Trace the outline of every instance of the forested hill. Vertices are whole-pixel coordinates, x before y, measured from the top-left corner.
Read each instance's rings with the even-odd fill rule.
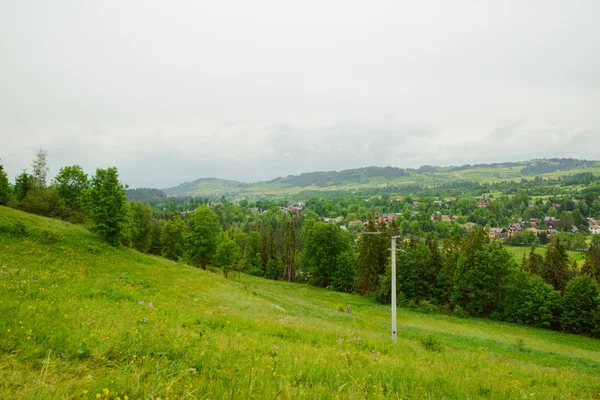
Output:
[[[171,196],[238,197],[254,198],[268,196],[297,196],[303,192],[345,191],[379,189],[391,187],[418,188],[452,184],[460,182],[493,183],[508,181],[519,181],[523,179],[531,179],[538,176],[547,179],[555,178],[584,173],[600,176],[600,162],[567,158],[553,158],[526,161],[441,167],[437,166],[425,165],[417,169],[373,166],[339,171],[320,171],[280,177],[265,182],[249,183],[213,178],[202,178],[163,190],[166,194]]]

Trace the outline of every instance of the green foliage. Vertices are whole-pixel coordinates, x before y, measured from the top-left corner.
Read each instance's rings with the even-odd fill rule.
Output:
[[[390,239],[389,235],[381,234],[365,234],[361,236],[358,246],[358,253],[356,265],[357,283],[357,290],[360,294],[367,295],[373,294],[378,288],[380,275],[385,272],[389,251],[387,251],[390,245]],[[367,220],[366,232],[375,232],[380,231],[380,227],[376,224],[374,216],[370,214]]]
[[[20,208],[25,211],[31,213],[52,218],[62,219],[71,222],[78,222],[79,220],[78,216],[71,208],[67,207],[64,201],[60,196],[57,190],[53,187],[43,188],[37,188],[37,187],[28,191],[27,194],[20,204]]]
[[[542,328],[550,328],[560,312],[561,303],[560,292],[556,291],[540,277],[524,274],[519,274],[514,277],[512,285],[507,290],[504,306],[504,320],[511,322],[530,325]]]
[[[236,266],[240,251],[239,247],[237,244],[230,236],[227,232],[223,232],[220,236],[215,254],[213,258],[213,262],[218,266],[223,268]]]
[[[326,287],[332,285],[334,276],[338,268],[338,259],[342,253],[347,252],[351,246],[346,233],[334,225],[321,222],[317,222],[305,232],[304,255],[304,260],[307,272],[310,274],[310,281],[317,286]]]
[[[218,217],[213,210],[206,206],[202,205],[189,215],[189,223],[190,229],[186,238],[186,249],[188,257],[192,265],[201,267],[205,270],[217,248],[218,242],[221,230]]]
[[[127,211],[125,194],[123,185],[119,182],[116,168],[112,167],[107,169],[96,169],[96,175],[92,178],[89,198],[90,204],[90,214],[94,224],[93,229],[105,238],[111,245],[119,245],[123,229]]]
[[[568,254],[566,249],[560,240],[560,237],[556,236],[547,247],[544,265],[541,275],[543,279],[557,290],[562,291],[571,277]]]
[[[30,190],[34,187],[34,181],[33,176],[29,175],[24,169],[21,174],[16,177],[14,191],[15,200],[18,202],[22,201]]]
[[[265,277],[269,279],[276,280],[278,280],[282,278],[284,273],[284,269],[282,263],[278,260],[272,258],[268,260],[267,265]]]
[[[524,255],[525,262],[523,266],[523,270],[528,273],[541,276],[544,270],[544,260],[543,256],[535,252],[536,248],[532,243],[530,253],[526,256]]]
[[[460,305],[470,314],[474,316],[497,316],[501,311],[507,285],[512,274],[517,270],[517,266],[511,254],[504,249],[498,242],[492,242],[475,247],[472,252],[464,252],[458,260],[455,273],[454,286],[451,301],[454,305]]]
[[[13,191],[11,187],[6,173],[4,170],[2,165],[0,165],[0,205],[7,205],[12,198],[12,193]]]
[[[589,248],[587,252],[585,261],[581,271],[582,273],[591,277],[595,279],[600,284],[600,241],[593,241]]]
[[[436,287],[437,275],[441,264],[435,265],[434,259],[427,244],[421,241],[413,240],[406,246],[402,246],[397,253],[397,266],[396,271],[397,293],[401,293],[404,298],[418,302],[424,300],[437,302],[436,291]],[[391,262],[388,262],[385,272],[380,278],[380,282],[379,287],[375,294],[377,299],[381,302],[388,304],[391,300]]]
[[[519,234],[513,234],[507,239],[507,243],[517,246],[529,246],[533,244],[536,240],[536,234],[531,231],[526,230]]]
[[[344,251],[343,253],[339,254],[336,263],[336,270],[333,275],[332,280],[332,288],[338,291],[348,293],[352,293],[354,289],[356,277],[355,264],[355,256],[353,252],[349,251]]]
[[[84,209],[86,204],[86,194],[89,187],[89,181],[87,175],[79,165],[74,165],[72,166],[67,166],[60,169],[56,177],[54,178],[53,185],[57,190],[60,196],[64,201],[67,206],[76,211],[80,211]]]
[[[598,285],[594,279],[586,275],[582,275],[574,278],[568,282],[565,288],[562,303],[562,313],[560,319],[561,324],[564,330],[568,332],[583,334],[589,334],[593,332],[600,334],[600,301]]]
[[[439,352],[443,351],[443,346],[439,339],[432,335],[428,335],[420,339],[420,342],[424,349],[429,350],[427,351]]]
[[[161,255],[162,251],[161,236],[163,227],[168,223],[162,219],[154,219],[154,217],[151,221],[151,242],[150,247],[148,251],[150,254],[157,255]]]
[[[148,252],[152,244],[152,210],[150,206],[137,201],[128,201],[130,217],[129,222],[130,242],[132,247],[141,252]]]
[[[162,228],[160,240],[163,256],[169,259],[177,261],[183,257],[185,253],[185,239],[188,235],[188,228],[181,219],[178,214],[174,214],[171,219]]]
[[[0,383],[1,398],[97,398],[174,398],[317,398],[369,399],[374,398],[474,398],[509,399],[522,397],[596,399],[600,382],[598,341],[590,338],[504,323],[417,312],[404,308],[398,309],[398,341],[390,342],[389,307],[376,304],[371,298],[345,294],[304,285],[271,281],[242,274],[241,282],[231,282],[202,270],[141,254],[128,248],[112,248],[81,227],[0,207],[0,358],[3,362]],[[27,239],[3,233],[4,226],[26,225]],[[43,244],[40,237],[52,231],[61,238],[58,245]],[[428,335],[445,350],[443,354],[424,348]],[[353,315],[338,311],[339,305],[352,307]]]

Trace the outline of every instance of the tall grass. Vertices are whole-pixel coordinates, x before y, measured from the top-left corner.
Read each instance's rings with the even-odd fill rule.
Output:
[[[598,398],[600,394],[600,341],[587,338],[503,323],[399,310],[397,343],[390,341],[389,309],[369,299],[302,285],[270,281],[243,275],[240,279],[225,280],[222,276],[122,248],[112,248],[82,228],[0,207],[0,398],[166,399],[221,398],[463,398]],[[349,304],[353,314],[344,312]]]

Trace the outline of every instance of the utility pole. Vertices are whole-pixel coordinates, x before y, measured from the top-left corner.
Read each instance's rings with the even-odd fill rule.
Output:
[[[391,236],[392,267],[391,286],[392,295],[391,299],[392,313],[392,340],[395,341],[397,337],[397,326],[396,291],[396,242],[397,236]]]
[[[397,307],[396,300],[397,302],[396,289],[396,254],[398,250],[396,244],[397,244],[396,239],[399,238],[403,238],[403,236],[392,236],[398,233],[384,232],[362,232],[362,234],[391,234],[391,257],[392,264],[391,279],[391,289],[392,323],[392,340],[396,342],[397,336]],[[405,253],[405,250],[399,249],[400,251]]]

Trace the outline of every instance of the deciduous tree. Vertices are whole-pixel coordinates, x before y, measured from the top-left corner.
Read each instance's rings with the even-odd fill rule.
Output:
[[[218,241],[221,230],[218,217],[208,206],[200,205],[197,209],[190,214],[189,220],[190,230],[187,236],[186,246],[189,259],[192,265],[205,269],[217,249]]]
[[[98,232],[108,241],[114,245],[118,245],[119,243],[127,210],[126,207],[126,199],[124,187],[118,180],[118,173],[116,168],[113,167],[106,169],[97,168],[96,175],[92,178],[90,192],[90,214],[94,223],[93,229]]]

